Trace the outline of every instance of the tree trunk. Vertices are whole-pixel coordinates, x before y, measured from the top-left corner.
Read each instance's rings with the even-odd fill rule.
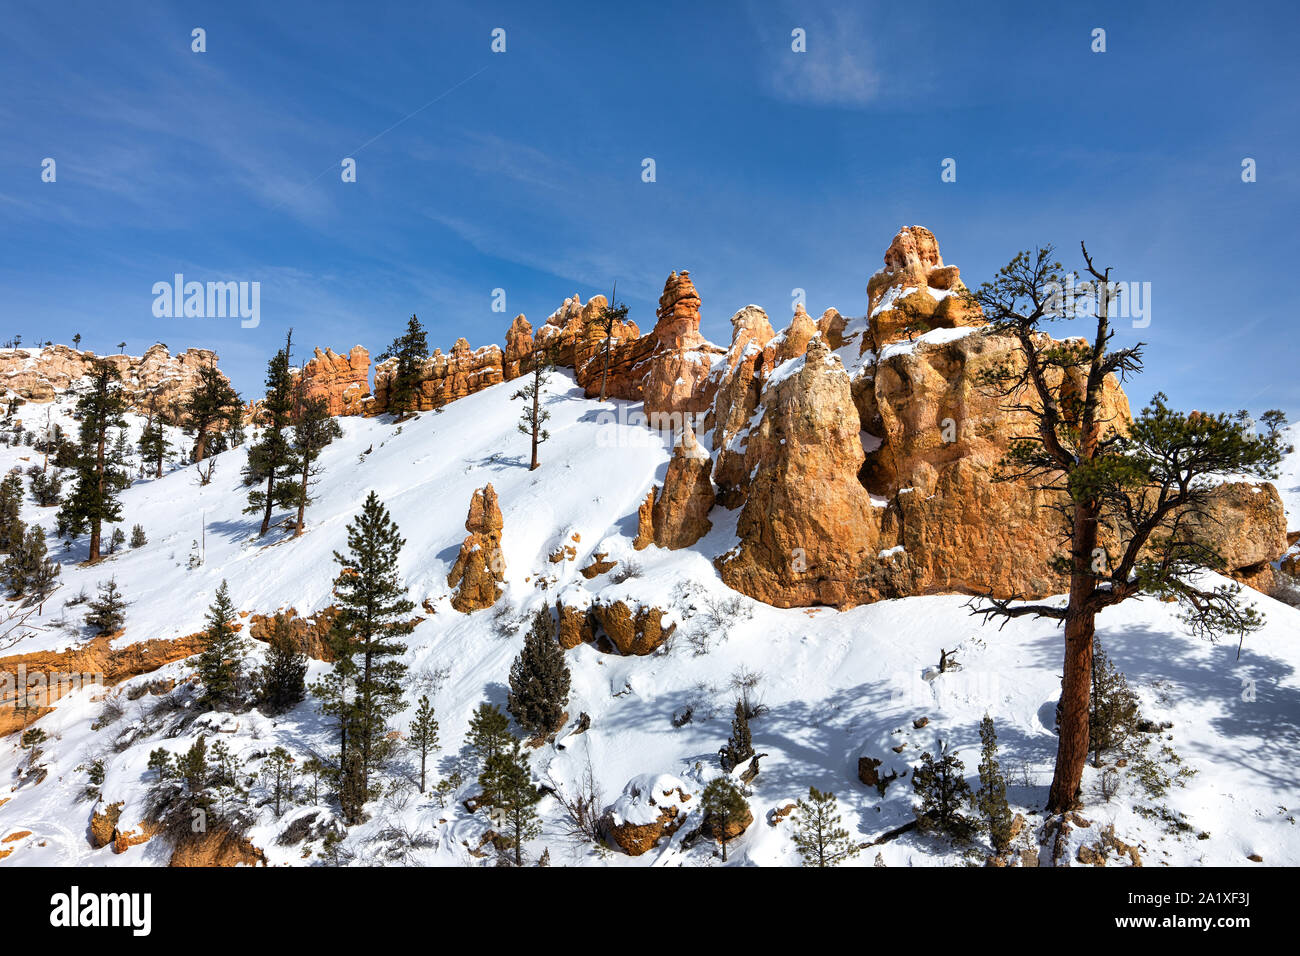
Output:
[[[304,452],[304,466],[301,478],[299,503],[296,520],[294,536],[299,536],[303,533],[305,510],[310,472],[310,465]]]
[[[273,461],[267,481],[266,502],[264,514],[259,533],[259,537],[265,535],[269,529],[272,512],[274,484],[276,471],[276,465]]]
[[[540,426],[539,414],[540,375],[535,373],[532,416],[532,446],[530,470],[535,470],[539,467],[538,452],[538,441]]]
[[[98,500],[98,510],[102,510],[104,498],[104,469],[105,435],[106,429],[100,428],[96,461]],[[100,517],[97,513],[91,520],[88,562],[93,563],[100,560],[100,552],[102,532],[102,522]]]
[[[1093,565],[1098,536],[1097,508],[1089,502],[1076,504],[1074,517],[1071,582],[1065,628],[1065,651],[1060,703],[1058,754],[1047,807],[1048,812],[1063,812],[1075,806],[1089,752],[1089,716],[1092,676],[1093,639],[1095,632],[1095,613],[1088,606],[1097,584]]]
[[[602,375],[602,383],[599,401],[603,403],[606,399],[606,390],[612,334],[612,329],[608,329],[604,349],[604,365]]]

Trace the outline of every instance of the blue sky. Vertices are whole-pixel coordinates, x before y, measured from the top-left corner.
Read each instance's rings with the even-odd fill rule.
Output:
[[[808,311],[866,312],[865,284],[900,225],[922,223],[937,234],[944,257],[975,285],[1022,248],[1053,241],[1072,264],[1080,239],[1123,280],[1151,283],[1151,326],[1118,337],[1149,342],[1147,373],[1128,388],[1135,405],[1162,388],[1183,408],[1300,411],[1292,266],[1300,260],[1295,11],[1286,4],[1053,4],[703,3],[439,4],[280,3],[7,3],[0,43],[0,337],[63,341],[80,331],[85,348],[139,352],[153,342],[214,347],[241,392],[259,392],[266,359],[291,324],[300,345],[382,349],[415,311],[444,351],[461,334],[477,345],[498,341],[517,312],[538,324],[568,295],[606,291],[613,280],[644,330],[668,272],[690,268],[703,299],[704,333],[725,344],[732,312],[753,301],[784,325],[795,287],[806,289]],[[152,286],[180,271],[187,279],[261,282],[261,326],[249,330],[233,319],[154,318]],[[342,157],[357,159],[357,182],[340,181]],[[56,158],[57,182],[41,183],[42,158]],[[957,159],[957,182],[940,182],[943,158]],[[1256,159],[1258,181],[1241,182],[1242,158]],[[207,52],[191,52],[192,28],[206,29]],[[506,30],[506,53],[491,53],[491,30]],[[806,30],[807,53],[791,52],[793,28]],[[1107,30],[1105,54],[1090,51],[1095,27]],[[656,183],[641,182],[643,158],[655,158]],[[492,311],[494,288],[506,290],[506,313]]]

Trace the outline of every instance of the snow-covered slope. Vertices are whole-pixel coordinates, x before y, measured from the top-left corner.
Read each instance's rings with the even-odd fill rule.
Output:
[[[264,614],[288,606],[305,615],[331,604],[332,552],[345,548],[345,527],[372,488],[387,505],[406,540],[400,564],[413,599],[433,608],[409,638],[410,703],[428,692],[437,710],[443,747],[434,762],[436,780],[465,764],[461,746],[471,712],[484,698],[504,705],[508,671],[531,611],[577,591],[658,606],[678,625],[672,640],[653,656],[624,658],[583,645],[567,653],[574,680],[568,712],[590,714],[590,730],[531,751],[535,779],[571,791],[590,765],[608,804],[638,775],[671,773],[697,793],[718,772],[717,749],[728,737],[735,677],[743,671],[761,674],[757,694],[768,710],[752,724],[755,748],[765,755],[749,801],[756,821],[730,848],[730,865],[797,863],[789,820],[772,826],[767,814],[816,787],[838,794],[845,826],[866,842],[912,819],[910,773],[881,794],[858,781],[858,757],[882,759],[881,774],[906,770],[940,738],[960,750],[971,778],[978,760],[978,722],[987,711],[996,722],[1013,808],[1038,823],[1057,743],[1052,728],[1061,664],[1061,637],[1050,622],[1013,621],[1001,630],[982,626],[957,595],[909,598],[850,609],[772,609],[723,587],[710,561],[734,545],[734,522],[719,508],[712,532],[692,549],[632,551],[637,508],[668,463],[668,441],[636,425],[619,424],[635,406],[587,401],[570,377],[560,374],[549,389],[550,440],[541,447],[542,467],[531,473],[510,385],[498,385],[398,426],[386,419],[340,419],[345,436],[330,446],[305,536],[257,541],[240,476],[245,450],[223,453],[211,484],[201,488],[193,465],[134,485],[123,494],[124,527],[143,524],[150,544],[83,569],[77,549],[63,555],[62,585],[32,632],[0,655],[64,649],[88,640],[79,609],[63,601],[113,574],[129,602],[127,629],[116,645],[194,633],[223,578],[239,610]],[[1099,772],[1087,770],[1088,827],[1073,830],[1068,856],[1110,824],[1149,864],[1243,864],[1254,853],[1270,864],[1300,865],[1299,791],[1293,762],[1300,734],[1300,611],[1247,591],[1269,620],[1243,647],[1202,642],[1182,631],[1174,605],[1133,601],[1102,616],[1100,638],[1141,696],[1145,716],[1173,726],[1148,745],[1154,757],[1166,743],[1194,773],[1159,798],[1145,792],[1135,769],[1121,774],[1120,792],[1108,801],[1094,794]],[[104,802],[124,801],[123,825],[140,820],[151,749],[185,750],[199,731],[222,727],[224,740],[251,761],[279,743],[300,758],[332,750],[331,734],[310,700],[274,720],[255,712],[207,716],[178,738],[132,734],[165,699],[149,694],[130,700],[133,685],[193,672],[180,661],[106,692],[123,703],[124,716],[98,730],[104,689],[78,690],[42,719],[44,781],[14,783],[25,754],[15,735],[0,742],[0,836],[27,830],[0,865],[95,864],[118,866],[167,862],[161,838],[120,853],[90,847],[85,831],[96,801],[85,796],[84,763],[105,760]],[[459,803],[476,790],[471,779],[444,807],[433,795],[401,794],[374,802],[370,821],[350,830],[346,846],[359,863],[386,861],[398,829],[426,837],[405,858],[432,865],[489,862],[469,854],[492,823]],[[505,593],[495,608],[466,616],[451,609],[446,577],[456,557],[472,492],[490,481],[498,492],[504,519]],[[636,859],[567,840],[554,797],[540,804],[546,826],[529,855],[548,849],[555,864],[698,865],[720,862],[709,842],[682,849],[687,827]],[[855,864],[943,864],[978,858],[914,832],[867,850]],[[251,837],[273,864],[309,864],[301,845],[281,847],[275,837],[299,809],[280,819],[265,805]],[[620,564],[589,582],[579,574],[597,551]],[[0,467],[27,466],[31,448],[0,447]],[[1300,472],[1293,458],[1279,487],[1293,509]],[[550,562],[548,557],[577,533],[577,560]],[[52,529],[53,513],[28,504],[23,517]],[[960,668],[936,674],[941,648],[955,655]],[[191,541],[204,541],[203,566],[188,567]]]

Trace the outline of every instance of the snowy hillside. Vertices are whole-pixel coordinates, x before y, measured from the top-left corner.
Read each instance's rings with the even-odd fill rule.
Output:
[[[412,597],[425,615],[409,639],[409,705],[426,692],[437,710],[442,748],[433,761],[435,781],[469,765],[461,748],[471,713],[485,699],[504,705],[507,675],[533,610],[595,598],[659,607],[677,627],[669,642],[649,657],[621,657],[584,643],[566,654],[573,675],[568,724],[557,741],[531,752],[535,779],[572,793],[590,765],[607,805],[632,815],[644,809],[623,787],[643,775],[668,775],[694,796],[719,772],[717,751],[727,738],[737,675],[760,674],[756,695],[767,711],[752,722],[754,747],[764,756],[749,801],[755,823],[729,847],[728,865],[789,865],[797,862],[789,820],[770,817],[814,786],[837,793],[845,826],[865,844],[913,819],[910,768],[940,738],[960,750],[969,778],[975,775],[982,715],[995,718],[1013,810],[1038,827],[1056,749],[1052,718],[1061,665],[1061,637],[1051,622],[1016,620],[999,631],[970,616],[961,596],[913,597],[838,611],[827,608],[775,609],[725,588],[710,560],[735,545],[735,513],[715,508],[713,531],[692,549],[633,551],[638,507],[668,466],[669,442],[637,424],[619,424],[636,405],[585,400],[570,376],[560,373],[549,389],[550,434],[531,473],[511,382],[495,386],[397,426],[389,419],[340,418],[344,434],[323,453],[324,473],[302,537],[258,539],[240,476],[246,450],[220,454],[211,485],[200,487],[195,466],[177,467],[159,480],[139,479],[123,494],[123,528],[142,524],[149,543],[83,568],[84,547],[63,553],[53,534],[54,511],[25,503],[23,518],[45,526],[63,581],[28,634],[0,655],[67,650],[90,640],[81,608],[64,602],[113,575],[128,601],[126,630],[114,646],[194,634],[222,579],[240,612],[264,614],[291,607],[304,616],[328,606],[347,525],[371,489],[384,501],[406,540],[399,564]],[[1210,644],[1184,633],[1173,604],[1130,602],[1101,616],[1100,640],[1139,694],[1145,718],[1171,726],[1147,742],[1153,764],[1175,779],[1164,796],[1145,789],[1136,759],[1120,772],[1120,791],[1107,801],[1095,793],[1101,772],[1088,767],[1084,818],[1068,837],[1068,859],[1109,827],[1149,865],[1237,864],[1300,865],[1300,789],[1293,766],[1300,726],[1300,610],[1248,591],[1269,622],[1244,644]],[[254,770],[276,744],[302,758],[334,749],[332,733],[310,697],[287,715],[206,715],[175,738],[165,736],[167,700],[187,692],[139,693],[158,678],[186,678],[194,668],[178,661],[114,687],[80,689],[41,719],[43,780],[22,772],[29,755],[15,735],[0,740],[0,839],[16,833],[0,866],[164,864],[170,851],[159,838],[119,852],[91,848],[86,828],[97,807],[122,801],[122,830],[142,820],[149,753],[159,747],[182,752],[199,732],[217,732]],[[472,771],[452,800],[406,790],[372,801],[369,821],[348,830],[345,847],[358,863],[404,860],[439,865],[491,864],[476,851],[492,821],[460,803],[475,792]],[[502,507],[506,592],[495,608],[466,615],[451,608],[447,576],[458,553],[471,494],[491,482]],[[719,865],[716,844],[681,845],[690,822],[643,856],[631,857],[564,837],[560,804],[548,795],[540,805],[545,829],[527,853],[571,865]],[[861,852],[854,865],[947,865],[984,858],[931,837],[908,833]],[[320,842],[283,845],[276,839],[309,805],[302,794],[282,817],[265,804],[249,837],[272,865],[316,863]],[[1279,486],[1292,516],[1300,517],[1300,458],[1291,457]],[[901,774],[882,794],[858,781],[862,756],[881,759],[880,775]],[[0,447],[0,469],[40,462],[29,447]],[[105,762],[100,802],[87,795],[84,764]],[[618,565],[588,580],[580,573],[599,552]],[[121,702],[121,714],[105,724],[105,696]],[[203,565],[188,566],[193,541],[202,541]],[[577,555],[554,563],[549,556],[570,543]],[[572,735],[579,713],[590,715],[590,730]],[[960,667],[936,673],[942,650]],[[311,679],[329,667],[312,661]]]

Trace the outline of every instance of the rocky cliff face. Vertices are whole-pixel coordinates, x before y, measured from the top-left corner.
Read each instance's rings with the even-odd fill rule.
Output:
[[[123,355],[98,356],[93,352],[56,345],[40,349],[0,349],[0,385],[6,394],[34,403],[47,403],[91,372],[96,359],[102,359],[115,367],[121,377],[123,392],[133,410],[145,412],[151,400],[166,422],[179,424],[179,407],[191,395],[197,383],[200,368],[217,363],[217,355],[209,349],[189,349],[173,357],[162,343],[151,346],[141,357]]]
[[[363,346],[355,345],[345,357],[328,349],[315,348],[313,356],[297,374],[303,380],[306,396],[310,399],[325,399],[331,415],[339,416],[361,414],[366,399],[370,397],[369,378],[370,354]]]
[[[503,349],[495,344],[473,349],[465,338],[460,338],[454,344],[449,355],[436,348],[424,365],[416,392],[415,411],[426,411],[435,409],[505,380]],[[396,365],[396,359],[389,359],[376,367],[373,399],[362,406],[366,415],[380,415],[387,410],[391,381]]]

